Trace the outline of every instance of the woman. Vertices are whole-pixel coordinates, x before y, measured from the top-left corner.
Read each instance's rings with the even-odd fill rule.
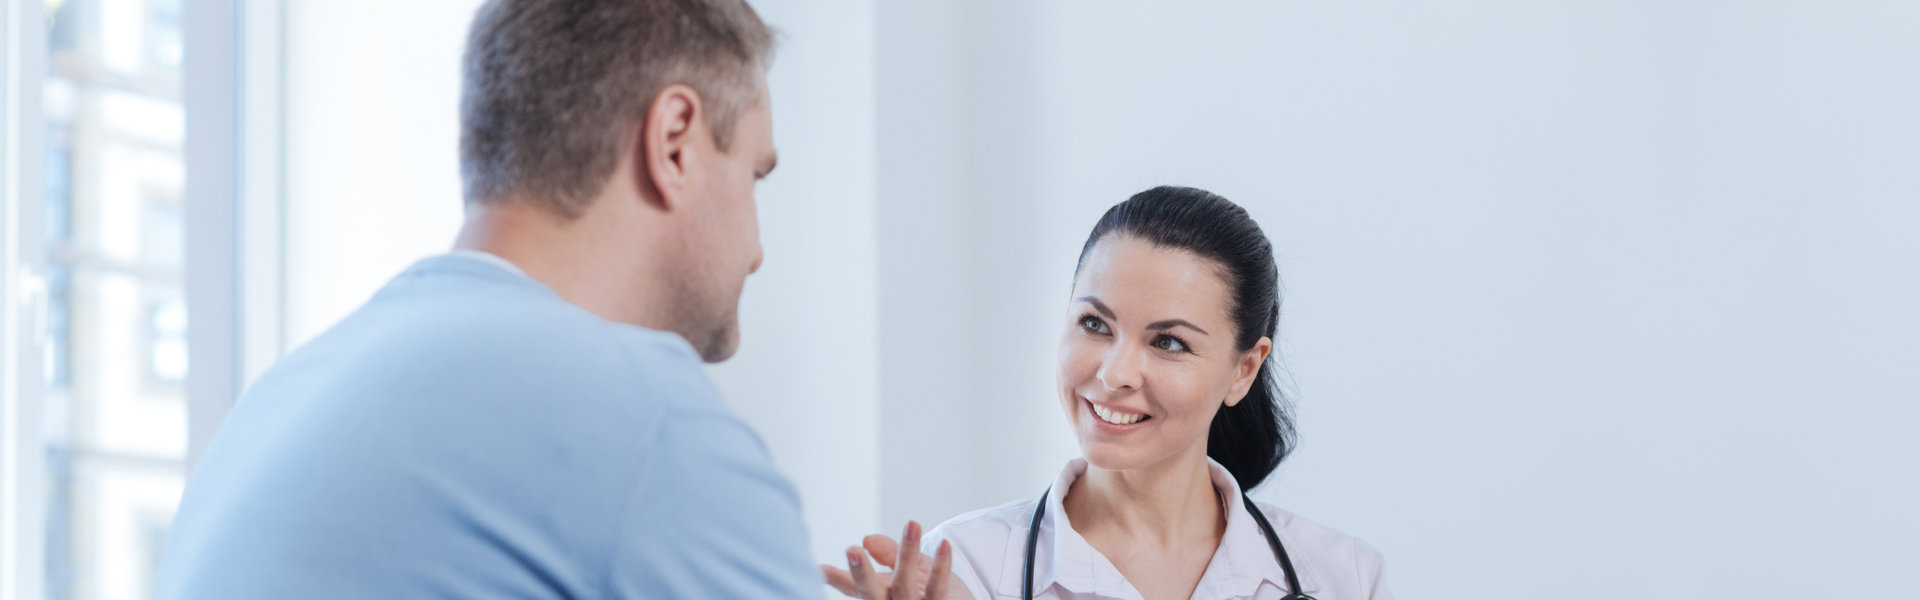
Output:
[[[895,581],[871,568],[872,561],[918,575],[894,588],[892,597],[1009,598],[1250,598],[1389,599],[1380,554],[1362,541],[1241,495],[1262,482],[1294,447],[1292,422],[1277,386],[1271,356],[1279,317],[1277,271],[1268,239],[1242,208],[1217,195],[1191,188],[1161,187],[1142,192],[1110,209],[1096,225],[1080,254],[1059,352],[1058,395],[1084,456],[1069,463],[1045,495],[955,517],[923,538],[910,522],[896,558],[893,541],[876,535],[849,552],[849,571],[826,567],[829,582],[851,597],[880,598]],[[937,557],[932,572],[944,574],[950,560],[952,576],[929,579],[923,553]]]

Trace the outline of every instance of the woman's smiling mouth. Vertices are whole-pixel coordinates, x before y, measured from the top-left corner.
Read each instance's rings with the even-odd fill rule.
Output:
[[[1100,420],[1107,424],[1117,426],[1127,426],[1136,424],[1152,418],[1150,415],[1130,412],[1097,404],[1083,398],[1092,413]]]

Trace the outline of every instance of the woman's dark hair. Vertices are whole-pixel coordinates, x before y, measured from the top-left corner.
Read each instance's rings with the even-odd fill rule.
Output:
[[[1083,247],[1075,275],[1096,243],[1111,234],[1129,235],[1159,247],[1187,251],[1216,264],[1230,291],[1228,313],[1235,325],[1237,350],[1251,350],[1262,336],[1276,339],[1280,301],[1277,269],[1269,239],[1243,208],[1216,194],[1194,188],[1163,186],[1141,192],[1109,209],[1096,224]],[[1207,455],[1226,468],[1245,490],[1259,485],[1296,446],[1296,435],[1289,407],[1278,383],[1275,362],[1270,353],[1244,398],[1233,406],[1222,406],[1210,425]]]

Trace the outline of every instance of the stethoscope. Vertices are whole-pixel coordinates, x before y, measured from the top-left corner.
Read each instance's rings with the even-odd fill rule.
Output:
[[[1286,580],[1292,593],[1282,598],[1282,600],[1316,600],[1310,596],[1300,592],[1301,587],[1293,565],[1283,545],[1269,522],[1251,499],[1243,493],[1242,498],[1248,511],[1258,525],[1275,554],[1284,571]],[[1023,572],[1022,600],[1033,600],[1033,572],[1039,531],[1046,506],[1047,497],[1051,491],[1050,487],[1039,499],[1028,531]]]

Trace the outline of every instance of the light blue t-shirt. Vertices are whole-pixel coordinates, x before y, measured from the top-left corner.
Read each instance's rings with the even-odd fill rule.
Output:
[[[536,281],[471,256],[450,255],[424,260],[394,279],[365,306],[273,367],[236,403],[191,476],[162,558],[157,597],[167,600],[401,598],[819,598],[823,586],[808,556],[797,492],[774,467],[758,436],[725,408],[694,350],[678,335],[611,323],[565,301]]]

